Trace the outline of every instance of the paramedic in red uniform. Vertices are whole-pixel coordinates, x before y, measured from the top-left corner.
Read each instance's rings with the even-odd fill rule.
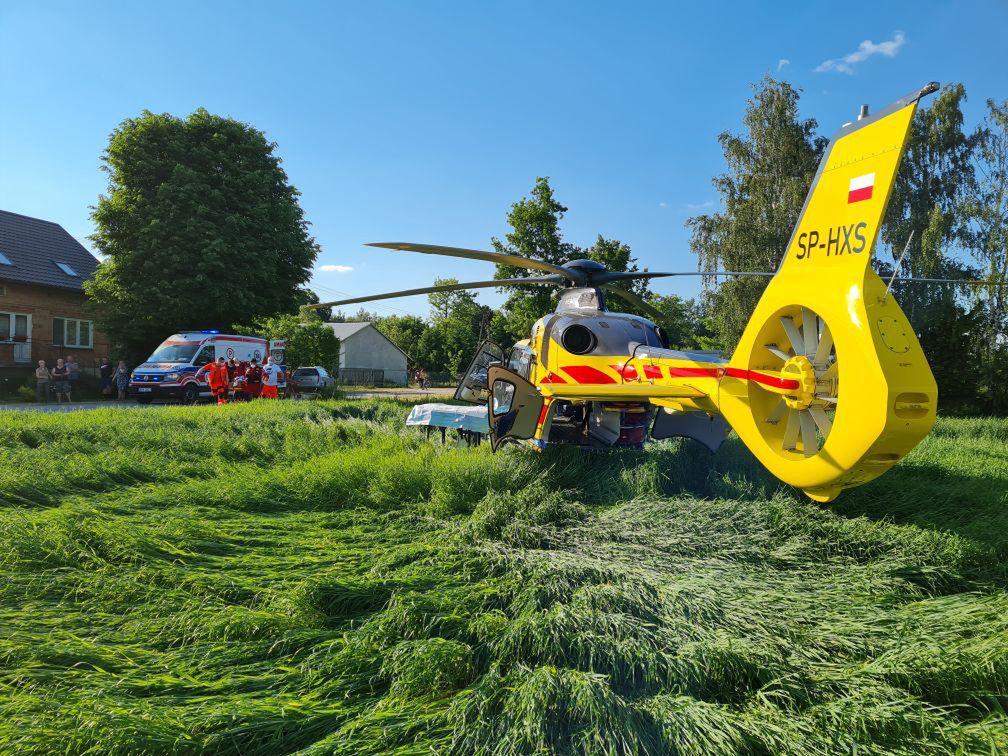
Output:
[[[245,383],[244,378],[247,368],[247,364],[232,357],[228,366],[233,392],[233,400],[237,402],[243,401],[247,401],[248,397],[244,390]]]
[[[263,380],[262,397],[268,399],[278,399],[278,385],[279,381],[283,376],[283,371],[281,367],[273,363],[271,356],[267,356],[265,365],[262,370],[264,376]]]
[[[244,391],[248,400],[259,398],[261,392],[264,375],[263,370],[259,365],[257,359],[252,359],[249,366],[245,372],[245,378]]]
[[[196,374],[197,381],[205,371],[212,396],[216,399],[218,405],[222,405],[227,404],[229,377],[228,369],[224,356],[217,358],[216,362],[209,363],[198,370]]]

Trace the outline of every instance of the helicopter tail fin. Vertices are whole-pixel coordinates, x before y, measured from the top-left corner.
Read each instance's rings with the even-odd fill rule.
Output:
[[[731,359],[733,369],[780,373],[782,387],[735,378],[729,370],[719,383],[718,402],[723,414],[752,452],[776,475],[819,501],[830,501],[844,488],[867,482],[891,467],[930,431],[935,419],[936,384],[915,335],[906,318],[870,266],[871,253],[879,233],[919,99],[937,89],[934,82],[877,112],[844,126],[831,140],[815,177],[781,265],[762,296]]]

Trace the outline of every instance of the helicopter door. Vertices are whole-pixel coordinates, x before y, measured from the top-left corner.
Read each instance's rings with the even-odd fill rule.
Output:
[[[494,363],[503,363],[505,358],[503,350],[493,342],[485,341],[480,346],[474,358],[463,375],[454,395],[454,399],[480,405],[488,400],[488,367]]]
[[[494,452],[504,438],[527,439],[532,438],[535,434],[544,402],[543,397],[533,385],[513,371],[497,366],[490,366],[488,372],[489,396],[487,400],[491,447]]]

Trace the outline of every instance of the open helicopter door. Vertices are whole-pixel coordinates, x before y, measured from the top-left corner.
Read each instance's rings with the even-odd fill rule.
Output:
[[[488,422],[490,430],[491,447],[494,452],[504,438],[529,439],[535,435],[544,402],[543,398],[535,386],[509,369],[492,365],[488,370],[487,384],[489,388],[488,407]]]
[[[490,341],[485,341],[480,346],[476,354],[463,375],[454,395],[454,399],[475,404],[482,404],[488,400],[488,368],[495,363],[504,363],[505,357],[502,348]]]

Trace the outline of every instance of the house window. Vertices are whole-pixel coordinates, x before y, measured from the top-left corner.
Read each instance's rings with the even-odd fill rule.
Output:
[[[12,266],[13,265],[9,258],[0,251],[0,265]]]
[[[57,318],[53,320],[53,345],[83,348],[93,348],[93,321],[86,320]]]
[[[24,314],[10,313],[0,313],[0,342],[26,342],[28,338],[28,316]]]
[[[66,275],[73,277],[78,277],[78,274],[76,272],[69,264],[61,262],[54,262]]]

